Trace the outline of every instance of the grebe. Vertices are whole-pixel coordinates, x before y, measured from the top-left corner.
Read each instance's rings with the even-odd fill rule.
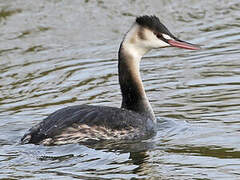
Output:
[[[21,142],[26,143],[52,145],[72,143],[86,143],[104,140],[135,140],[146,139],[154,135],[156,131],[156,119],[154,113],[148,100],[141,80],[139,69],[140,61],[144,54],[153,49],[173,46],[186,49],[195,50],[200,49],[199,46],[188,43],[178,39],[164,26],[156,16],[145,16],[137,17],[135,22],[125,36],[120,46],[118,54],[118,64],[119,80],[122,96],[122,103],[121,108],[102,106],[80,105],[72,106],[61,109],[51,114],[41,122],[32,128],[22,137]]]

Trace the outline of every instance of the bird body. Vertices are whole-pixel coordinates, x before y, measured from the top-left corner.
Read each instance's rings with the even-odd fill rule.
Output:
[[[156,119],[154,113],[146,95],[143,84],[141,79],[139,67],[141,59],[146,53],[152,49],[156,49],[171,46],[194,50],[200,49],[198,46],[182,41],[173,36],[163,24],[159,20],[156,16],[139,16],[125,36],[120,46],[118,56],[118,64],[119,82],[122,94],[122,104],[120,108],[103,106],[80,105],[67,107],[59,110],[49,115],[48,117],[38,124],[30,129],[21,139],[22,143],[29,143],[50,145],[53,144],[80,143],[89,143],[104,140],[137,140],[146,139],[152,136],[156,133]]]

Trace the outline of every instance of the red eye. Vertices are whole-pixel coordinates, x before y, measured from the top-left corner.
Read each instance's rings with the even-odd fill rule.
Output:
[[[156,35],[158,39],[163,39],[162,33],[161,35],[160,33]]]
[[[164,40],[165,39],[162,34],[158,32],[154,32],[155,36],[159,39]]]

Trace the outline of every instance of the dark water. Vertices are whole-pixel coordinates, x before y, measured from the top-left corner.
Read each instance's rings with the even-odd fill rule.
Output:
[[[17,179],[129,179],[240,179],[240,44],[240,0],[204,1],[183,0],[175,1],[164,0],[140,1],[131,0],[117,1],[100,1],[87,0],[83,1],[43,0],[26,1],[22,0],[0,0],[0,178]],[[18,142],[27,129],[39,122],[53,111],[66,106],[86,103],[100,105],[119,106],[121,99],[117,77],[117,51],[123,35],[127,31],[134,20],[134,16],[143,14],[156,14],[169,29],[180,38],[195,43],[202,44],[203,49],[199,51],[193,51],[171,48],[153,51],[142,60],[141,71],[145,87],[149,98],[158,119],[158,131],[157,136],[147,141],[129,144],[114,144],[122,148],[111,149],[109,145],[99,148],[94,148],[76,144],[57,146],[19,145]]]

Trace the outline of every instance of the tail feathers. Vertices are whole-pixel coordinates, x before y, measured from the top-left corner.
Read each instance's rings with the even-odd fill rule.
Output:
[[[27,132],[21,139],[21,144],[26,144],[30,143],[35,144],[39,144],[42,140],[47,138],[47,136],[43,134],[39,133],[35,131],[29,131],[31,132]]]
[[[31,134],[28,133],[24,135],[21,139],[21,144],[26,144],[30,143],[32,138]]]

